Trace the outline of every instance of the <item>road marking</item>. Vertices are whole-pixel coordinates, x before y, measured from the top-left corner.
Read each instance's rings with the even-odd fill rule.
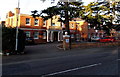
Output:
[[[52,73],[51,74],[43,75],[42,77],[50,76],[63,73],[69,72],[81,69],[87,68],[100,65],[103,63],[97,63],[99,64],[94,64],[81,67],[70,69],[58,72]]]

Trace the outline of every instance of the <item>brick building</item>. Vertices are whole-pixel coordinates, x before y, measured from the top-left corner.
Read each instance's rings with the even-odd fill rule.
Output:
[[[17,26],[20,28],[18,29],[24,30],[25,34],[26,32],[26,37],[32,37],[33,38],[35,43],[46,43],[46,27],[43,26],[43,18],[39,17],[33,18],[32,16],[25,14],[20,14],[20,9],[19,8],[15,8],[15,10],[13,14],[10,10],[7,14],[6,19],[6,24],[5,22],[6,27],[13,27],[13,28]]]
[[[44,22],[44,27],[46,27],[47,35],[47,42],[51,42],[58,41],[59,42],[63,40],[62,35],[63,37],[62,23],[63,22],[58,22],[59,16],[53,16],[52,21],[51,18],[45,21]]]
[[[74,23],[75,21],[76,27],[74,28],[75,32],[74,34],[76,35],[74,35],[76,39],[74,40],[79,41],[86,41],[88,37],[88,23],[84,20],[83,20],[80,18],[74,18],[73,21]],[[70,26],[70,31],[72,29]],[[72,26],[72,25],[71,24],[71,26]],[[72,37],[72,34],[71,35]]]
[[[51,23],[51,19],[47,19],[49,20],[45,21],[45,25],[43,26],[46,26],[47,32],[47,42],[62,41],[63,41],[63,28],[65,28],[65,25],[61,22],[57,21],[59,20],[59,16],[53,16],[52,21]],[[78,41],[83,40],[80,38],[87,39],[88,37],[88,23],[83,20],[79,18],[76,18],[71,21],[69,21],[69,26],[71,35],[71,39],[74,41]]]
[[[15,8],[14,13],[10,11],[7,14],[5,22],[6,27],[14,27],[18,26],[20,28],[18,29],[24,30],[25,34],[26,32],[26,37],[32,37],[34,39],[35,43],[41,43],[52,42],[59,41],[57,42],[63,41],[63,28],[65,28],[65,25],[61,22],[58,21],[60,17],[61,16],[56,15],[58,16],[53,16],[52,21],[51,18],[45,21],[44,21],[42,17],[38,17],[34,18],[31,16],[26,14],[22,14],[21,15],[20,10],[19,8]],[[69,21],[69,25],[70,29],[71,37],[73,41],[79,41],[84,40],[88,38],[88,23],[83,20],[79,18],[75,18],[71,21]]]

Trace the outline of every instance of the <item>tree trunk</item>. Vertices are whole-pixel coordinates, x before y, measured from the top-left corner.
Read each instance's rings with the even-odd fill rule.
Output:
[[[69,47],[71,50],[71,36],[69,26],[69,20],[68,11],[68,7],[67,9],[68,5],[68,2],[65,2],[65,8],[66,6],[65,15],[65,28],[66,26],[65,31],[69,33],[67,34],[70,35],[69,42]]]

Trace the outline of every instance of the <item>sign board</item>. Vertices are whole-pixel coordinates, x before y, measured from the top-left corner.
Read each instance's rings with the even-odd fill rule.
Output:
[[[66,39],[66,43],[69,43],[69,39]]]

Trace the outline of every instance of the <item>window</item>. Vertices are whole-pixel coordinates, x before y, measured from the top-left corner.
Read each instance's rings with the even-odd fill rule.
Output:
[[[34,39],[39,39],[39,32],[34,32]]]
[[[55,26],[55,23],[52,23],[52,26]]]
[[[46,21],[45,22],[44,20],[43,25],[46,25]]]
[[[71,38],[74,38],[74,34],[71,34]]]
[[[28,31],[24,32],[26,33],[26,37],[30,37],[30,32]]]
[[[76,34],[76,40],[79,41],[80,39],[80,38],[79,34]]]
[[[91,29],[90,25],[88,25],[88,29]]]
[[[34,23],[36,27],[37,25],[38,27],[38,19],[35,19]]]
[[[89,34],[88,32],[88,38],[92,37],[91,36],[90,32]]]
[[[26,24],[29,25],[30,23],[30,18],[26,18]]]
[[[72,29],[74,26],[74,24],[71,24]]]
[[[46,32],[43,32],[43,39],[46,39]]]

